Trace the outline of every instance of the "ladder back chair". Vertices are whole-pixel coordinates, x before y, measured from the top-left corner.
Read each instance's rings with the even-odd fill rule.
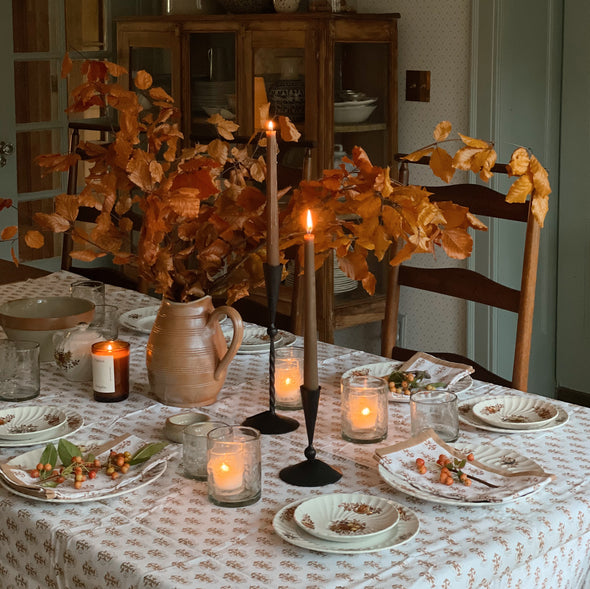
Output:
[[[440,358],[472,365],[475,371],[472,375],[475,379],[527,391],[533,322],[533,316],[540,236],[540,227],[532,213],[529,201],[522,203],[507,203],[503,194],[487,186],[476,184],[454,184],[426,188],[431,193],[430,200],[438,202],[447,200],[466,207],[475,215],[521,222],[525,235],[520,289],[511,288],[468,268],[419,268],[403,264],[389,269],[385,317],[382,326],[382,355],[399,360],[407,360],[413,355],[414,351],[396,347],[398,313],[401,286],[443,294],[510,311],[517,315],[516,342],[514,356],[512,378],[508,380],[497,375],[470,359],[458,354],[443,352],[429,352]],[[401,163],[399,177],[402,184],[408,184],[408,164],[399,153],[395,159]],[[493,169],[493,173],[506,173],[506,165],[496,164]],[[429,164],[429,157],[424,157],[415,164]],[[397,250],[398,244],[392,244],[393,255]]]

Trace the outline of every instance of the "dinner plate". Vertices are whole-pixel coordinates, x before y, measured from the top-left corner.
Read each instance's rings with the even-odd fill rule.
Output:
[[[62,425],[66,420],[66,414],[57,407],[47,406],[21,406],[0,410],[0,440],[9,441],[21,441],[26,440],[31,441],[39,437],[43,438]]]
[[[397,524],[399,519],[399,514],[396,504],[392,501],[384,498],[362,493],[333,493],[316,497],[302,502],[295,510],[293,517],[300,528],[312,535],[325,540],[341,542],[355,542],[360,539],[365,539],[383,533]]]
[[[23,447],[49,443],[59,439],[67,437],[76,432],[82,427],[84,422],[82,416],[73,410],[64,409],[65,421],[56,428],[50,430],[39,436],[32,439],[22,440],[8,440],[0,439],[0,447]]]
[[[131,310],[121,314],[119,318],[119,323],[124,327],[147,334],[150,334],[158,312],[160,308],[159,304]],[[220,315],[219,323],[222,323],[228,317],[225,315]]]
[[[420,484],[411,483],[413,472],[407,471],[414,465],[404,465],[402,457],[396,456],[389,468],[385,465],[385,457],[380,460],[378,470],[384,481],[394,488],[410,496],[431,502],[449,505],[477,507],[511,503],[539,492],[552,478],[537,463],[513,450],[501,448],[488,444],[473,451],[477,463],[488,469],[499,469],[523,477],[520,492],[517,488],[511,496],[507,487],[497,486],[497,490],[492,489],[488,491],[484,485],[478,483],[474,474],[472,487],[456,487],[463,496],[458,497],[453,488],[459,483],[448,488],[436,479],[422,479],[427,475],[420,475]],[[483,470],[478,476],[496,480],[490,471]],[[424,454],[425,460],[432,470],[435,460]],[[478,467],[474,465],[473,470],[478,471]],[[437,447],[433,445],[434,450],[439,451]],[[501,496],[497,494],[506,491]],[[470,474],[467,468],[465,473]],[[472,498],[468,497],[472,492]]]
[[[558,407],[540,398],[510,395],[489,397],[475,404],[472,408],[474,415],[481,420],[496,427],[519,430],[537,429],[550,423],[558,417]]]
[[[269,351],[270,347],[270,342],[266,327],[252,326],[245,326],[242,343],[237,353],[240,354],[255,354]],[[275,341],[275,349],[293,344],[296,340],[296,336],[288,332],[279,329]],[[233,332],[233,327],[229,325],[226,329],[222,328],[224,336],[228,345],[230,344]]]
[[[458,404],[459,420],[463,423],[479,429],[498,433],[519,434],[531,434],[543,432],[555,429],[565,425],[569,419],[568,413],[561,407],[557,406],[558,413],[555,419],[545,424],[533,429],[520,430],[494,426],[487,423],[478,418],[473,412],[473,406],[485,397],[479,397],[463,401]]]
[[[355,375],[363,376],[367,375],[381,377],[388,377],[393,371],[398,370],[402,362],[392,360],[371,364],[365,365],[355,368],[350,369],[342,374],[342,378],[344,378]],[[455,394],[467,391],[472,385],[474,380],[468,375],[444,389]],[[401,394],[394,391],[390,391],[389,399],[395,402],[409,403],[410,399],[410,395]],[[424,386],[428,385],[428,381],[423,381]]]
[[[399,546],[407,542],[417,534],[420,526],[419,521],[415,513],[406,507],[396,504],[399,514],[399,521],[395,526],[372,538],[359,539],[354,542],[339,542],[326,540],[312,536],[298,526],[294,519],[294,512],[302,500],[298,500],[280,509],[273,519],[273,527],[278,535],[287,542],[296,546],[320,552],[338,554],[355,554],[375,552]]]

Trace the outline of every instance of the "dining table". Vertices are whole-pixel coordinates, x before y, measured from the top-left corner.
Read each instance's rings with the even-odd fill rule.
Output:
[[[389,401],[388,437],[379,443],[355,444],[341,438],[340,376],[349,369],[387,360],[363,351],[318,342],[318,372],[321,391],[313,443],[319,459],[343,472],[339,482],[309,488],[287,484],[279,477],[280,470],[303,460],[308,441],[303,410],[284,412],[301,423],[292,433],[261,436],[262,493],[258,502],[238,508],[217,506],[209,502],[207,482],[184,477],[181,444],[169,442],[165,471],[124,493],[76,502],[61,502],[23,496],[0,484],[0,588],[96,589],[305,588],[313,589],[544,588],[590,588],[590,409],[550,399],[566,416],[561,426],[539,431],[503,433],[461,422],[456,447],[477,454],[477,449],[494,447],[525,456],[555,476],[549,484],[513,502],[472,505],[429,500],[394,487],[381,475],[374,455],[378,449],[405,441],[411,436],[409,403]],[[130,395],[118,403],[95,402],[91,382],[68,381],[52,361],[41,365],[41,393],[27,405],[60,407],[82,418],[67,439],[76,444],[104,441],[129,433],[148,442],[166,441],[163,428],[167,418],[188,409],[162,404],[150,390],[145,360],[149,332],[121,324],[118,338],[130,343]],[[404,542],[372,551],[314,549],[279,534],[272,520],[286,505],[327,494],[360,492],[394,501],[415,526]],[[212,405],[191,409],[232,425],[269,408],[269,352],[235,355],[220,393]],[[21,297],[67,295],[75,274],[62,271],[0,285],[0,303]],[[159,304],[157,300],[140,293],[107,285],[106,302],[117,306],[121,314]],[[475,380],[469,388],[458,393],[460,401],[486,396],[522,393]],[[35,448],[0,440],[1,464]],[[19,405],[3,402],[0,409]]]

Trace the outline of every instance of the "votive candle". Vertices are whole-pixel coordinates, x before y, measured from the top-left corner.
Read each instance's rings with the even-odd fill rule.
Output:
[[[237,451],[233,452],[218,452],[211,449],[208,464],[208,472],[216,489],[223,494],[239,493],[242,489],[244,484],[244,475],[245,467],[244,458],[241,452]]]
[[[280,257],[279,254],[279,228],[278,213],[277,178],[277,159],[278,151],[276,133],[273,127],[272,121],[269,121],[266,133],[267,143],[267,159],[266,163],[267,167],[266,184],[267,202],[266,206],[267,216],[267,262],[269,266],[278,266]]]
[[[349,410],[350,414],[349,417],[352,427],[356,430],[370,430],[375,428],[377,422],[379,403],[379,399],[377,394],[354,397],[350,398]]]
[[[129,394],[129,369],[130,347],[128,342],[117,340],[95,342],[91,347],[94,400],[102,402],[114,402],[121,401],[127,398]]]

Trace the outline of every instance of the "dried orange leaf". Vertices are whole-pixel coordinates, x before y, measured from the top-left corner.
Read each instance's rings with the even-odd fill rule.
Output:
[[[508,192],[505,201],[511,203],[521,203],[525,202],[528,196],[533,191],[533,184],[530,176],[527,174],[520,177],[513,183]]]
[[[231,121],[224,119],[220,114],[216,113],[207,119],[207,123],[208,122],[216,127],[219,134],[223,137],[229,141],[234,139],[233,133],[239,129],[239,125]]]
[[[297,142],[302,135],[288,117],[283,116],[279,116],[278,120],[279,124],[281,139],[288,142]]]
[[[56,233],[62,233],[70,229],[71,223],[61,216],[55,213],[49,214],[38,212],[34,214],[33,219],[35,223],[43,228],[48,229]]]
[[[117,64],[109,61],[104,61],[105,65],[110,75],[114,77],[118,77],[127,73],[127,71],[124,67]]]
[[[17,233],[18,231],[18,227],[16,226],[8,226],[3,229],[0,233],[0,239],[4,240],[8,240],[13,238]]]
[[[146,90],[151,87],[153,82],[152,77],[149,73],[144,70],[140,70],[136,75],[134,82],[136,87],[141,90]]]
[[[149,93],[150,97],[154,100],[167,102],[172,104],[174,101],[172,97],[160,87],[154,87],[149,89]],[[166,116],[170,116],[171,112]]]
[[[469,233],[464,229],[457,227],[443,231],[441,243],[444,250],[448,256],[454,259],[464,259],[470,256],[472,251],[473,240]]]
[[[73,63],[69,55],[69,52],[66,52],[62,61],[61,68],[61,78],[63,79],[67,77],[71,71],[73,64]]]
[[[513,152],[509,163],[507,166],[507,171],[509,176],[522,176],[527,172],[530,162],[528,151],[524,147],[520,147]]]
[[[473,157],[481,151],[479,148],[467,147],[468,146],[461,148],[454,154],[453,159],[453,167],[457,169],[467,171],[471,169],[472,165],[472,161]]]
[[[12,206],[12,200],[10,199],[0,198],[0,211],[4,209],[4,208],[8,208]]]
[[[15,252],[14,247],[11,247],[10,254],[11,252],[11,257],[15,266],[19,267],[19,262]]]
[[[548,196],[541,197],[539,196],[534,196],[532,200],[531,206],[533,214],[535,217],[541,228],[544,226],[544,219],[548,211],[549,205],[549,200]]]
[[[492,144],[489,142],[483,140],[472,138],[468,136],[458,133],[459,136],[464,144],[470,147],[481,148],[491,148]]]
[[[98,258],[104,257],[106,254],[103,252],[99,252],[88,249],[83,250],[75,250],[70,253],[70,257],[77,260],[85,262],[91,262]]]
[[[403,159],[414,162],[419,161],[423,157],[430,155],[433,151],[435,147],[427,147],[411,153],[403,157]]]
[[[76,196],[64,194],[61,194],[55,197],[55,212],[65,219],[73,223],[76,219],[78,215],[79,209],[78,197]]]
[[[430,160],[430,166],[434,174],[445,182],[449,183],[454,174],[453,161],[450,155],[443,148],[435,147]]]
[[[39,231],[35,230],[30,230],[25,233],[24,239],[27,246],[34,249],[38,249],[44,246],[45,241],[43,235]]]
[[[442,141],[446,139],[449,135],[452,129],[452,124],[448,121],[443,121],[438,123],[433,133],[434,138],[436,142]]]

